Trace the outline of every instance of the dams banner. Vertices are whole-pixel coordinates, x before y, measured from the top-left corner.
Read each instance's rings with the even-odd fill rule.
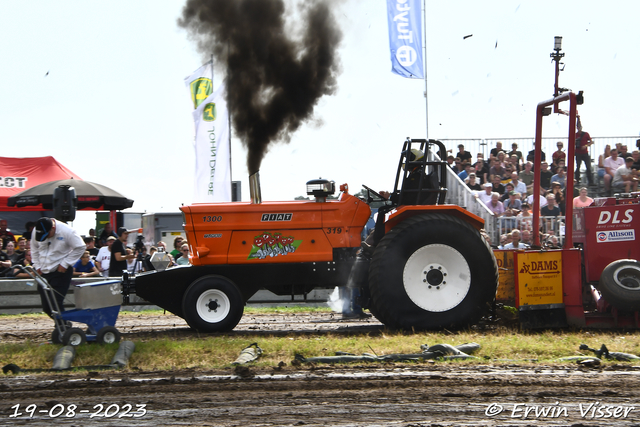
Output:
[[[194,202],[198,203],[209,202],[226,202],[231,201],[231,185],[229,139],[228,113],[226,103],[226,87],[224,83],[213,94],[212,71],[212,63],[208,62],[184,80],[189,89],[194,108],[193,116],[195,124],[195,139],[194,144],[196,161],[194,185]]]
[[[392,72],[407,78],[424,78],[422,40],[422,29],[421,8],[419,0],[387,0],[387,7],[389,34],[390,53],[392,65]]]

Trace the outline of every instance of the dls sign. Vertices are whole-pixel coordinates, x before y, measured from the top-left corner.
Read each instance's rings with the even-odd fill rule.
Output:
[[[598,221],[598,225],[609,224],[626,224],[631,223],[633,219],[632,216],[634,209],[628,209],[623,213],[619,210],[614,211],[613,213],[609,211],[601,211]]]

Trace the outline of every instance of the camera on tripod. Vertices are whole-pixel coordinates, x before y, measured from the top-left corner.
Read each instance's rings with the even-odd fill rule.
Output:
[[[137,235],[136,240],[134,243],[134,247],[137,252],[141,254],[145,249],[144,238],[144,236],[142,235]]]

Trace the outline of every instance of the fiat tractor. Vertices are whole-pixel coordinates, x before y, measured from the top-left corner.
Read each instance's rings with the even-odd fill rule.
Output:
[[[313,200],[274,202],[262,201],[258,173],[250,176],[251,202],[211,203],[195,204],[181,207],[190,251],[190,265],[126,276],[123,281],[125,298],[131,292],[185,319],[191,328],[204,332],[230,331],[239,323],[248,299],[263,288],[279,295],[305,295],[317,288],[331,289],[348,285],[360,288],[360,305],[370,310],[385,326],[396,329],[419,330],[464,327],[475,323],[490,309],[495,299],[498,280],[498,267],[492,250],[480,232],[484,224],[482,219],[458,206],[444,204],[446,192],[446,148],[439,140],[407,139],[402,148],[393,190],[388,199],[365,186],[366,198],[352,195],[347,184],[340,185],[337,199],[330,198],[335,192],[335,182],[327,180],[312,180],[307,183],[307,193]],[[369,204],[374,201],[385,203],[379,210],[373,235],[363,244],[361,234],[372,213]],[[438,159],[429,153],[439,153]]]

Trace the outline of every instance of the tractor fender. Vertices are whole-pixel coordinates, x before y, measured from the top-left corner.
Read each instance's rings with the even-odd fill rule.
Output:
[[[456,205],[408,205],[399,207],[394,211],[392,211],[385,224],[385,233],[387,233],[397,225],[411,217],[427,213],[433,213],[449,215],[458,218],[467,223],[477,230],[484,228],[484,220],[480,217],[467,211],[461,207]]]

